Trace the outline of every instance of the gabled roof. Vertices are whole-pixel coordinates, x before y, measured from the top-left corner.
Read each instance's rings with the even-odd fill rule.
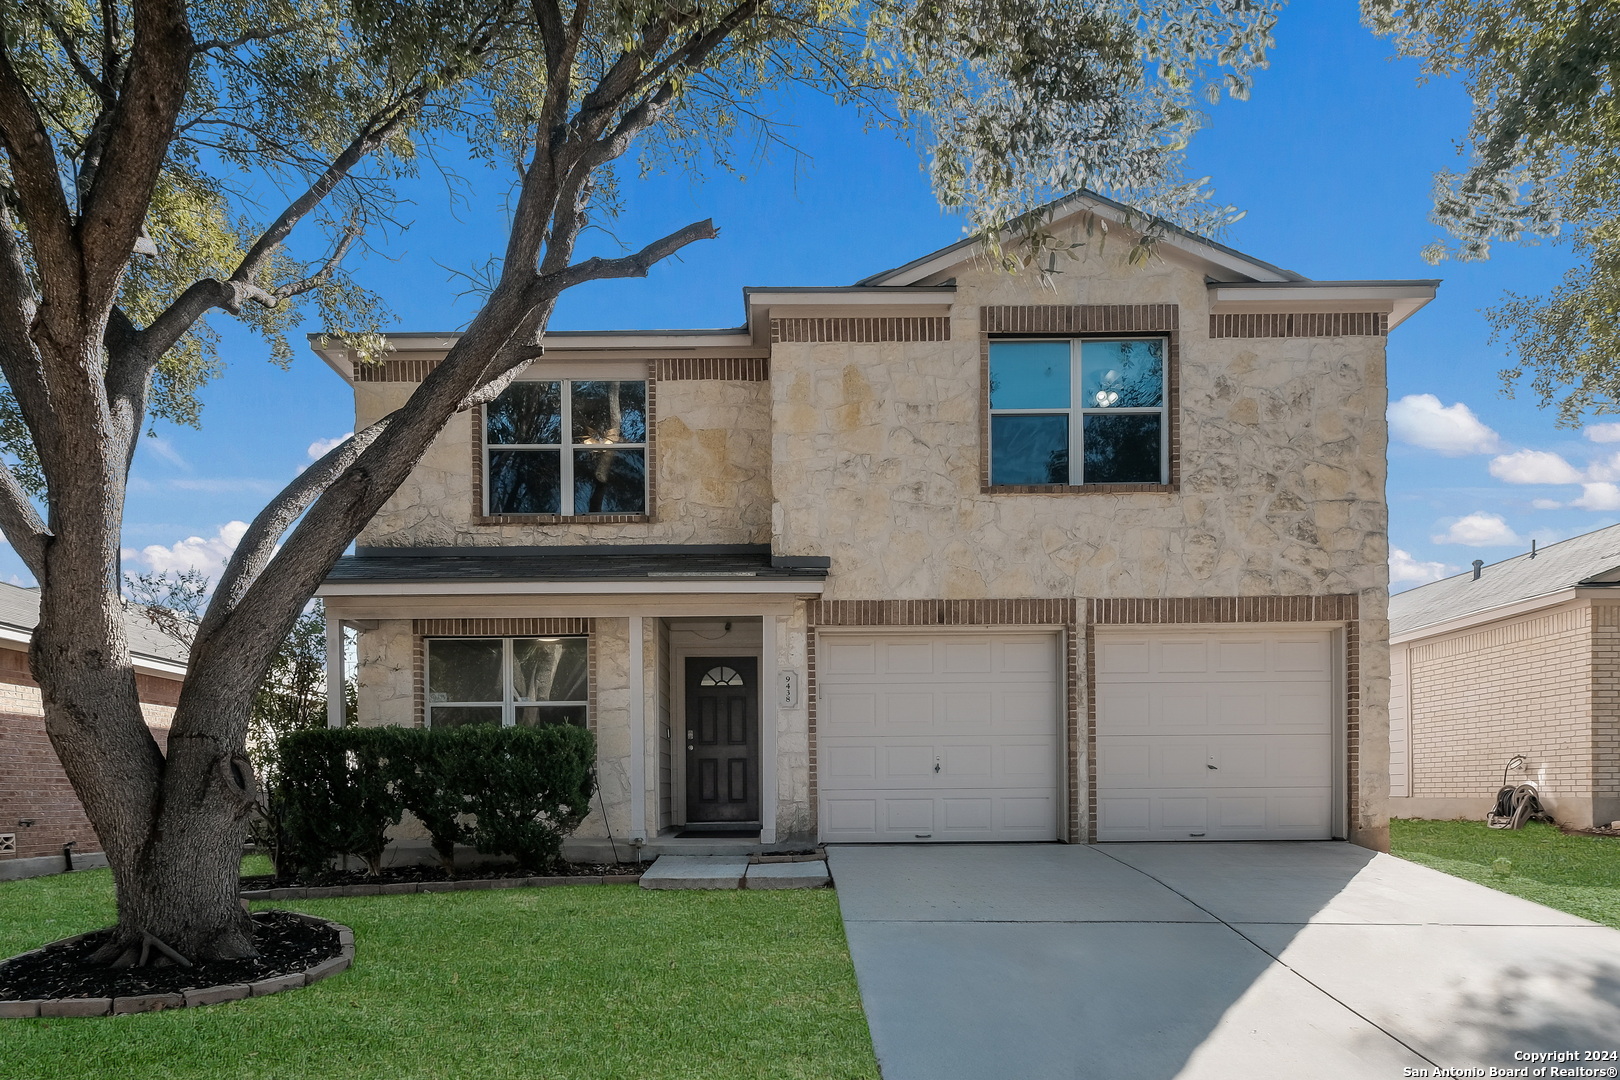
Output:
[[[1164,242],[1207,264],[1213,278],[1225,281],[1277,282],[1305,282],[1309,280],[1300,274],[1254,258],[1234,249],[1176,226],[1166,224]],[[871,276],[858,282],[858,286],[891,286],[916,285],[946,269],[970,259],[983,241],[983,235],[969,237],[900,266]],[[1089,190],[1081,190],[1052,202],[1034,213],[1047,217],[1053,226],[1078,214],[1090,212],[1117,224],[1127,224],[1142,217],[1141,212]]]
[[[131,655],[137,669],[171,678],[182,676],[189,659],[188,650],[181,644],[156,630],[138,611],[126,609],[125,617],[126,633]],[[0,582],[0,642],[26,649],[39,620],[40,595],[37,588],[27,588]]]
[[[1601,587],[1620,584],[1620,524],[1600,529],[1484,567],[1477,581],[1472,570],[1392,596],[1389,609],[1392,636],[1407,635],[1417,630],[1546,596],[1551,603],[1558,594],[1579,586]]]

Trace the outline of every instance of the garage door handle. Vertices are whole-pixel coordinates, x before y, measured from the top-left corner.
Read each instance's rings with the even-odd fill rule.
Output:
[[[1218,766],[1213,764],[1206,764],[1206,768],[1210,770],[1218,770]]]
[[[933,771],[937,774],[940,772],[941,768],[940,764],[937,761],[935,765]]]

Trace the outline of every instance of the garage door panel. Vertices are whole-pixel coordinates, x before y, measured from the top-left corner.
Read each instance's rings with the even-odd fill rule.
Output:
[[[1061,650],[1053,633],[967,634],[826,635],[818,640],[818,652],[839,651],[837,665],[824,670],[818,662],[818,758],[824,840],[840,842],[938,840],[1048,840],[1057,838],[1062,706]]]
[[[903,739],[825,740],[822,747],[821,789],[826,792],[860,789],[887,788],[906,791],[939,788],[1050,786],[1055,790],[1058,778],[1058,740],[1055,735],[996,738],[958,736],[940,739]]]
[[[1311,839],[1331,836],[1334,716],[1332,635],[1326,632],[1221,632],[1138,634],[1111,641],[1099,636],[1097,677],[1097,836],[1102,840],[1255,839]],[[1199,671],[1200,642],[1205,663]]]
[[[1193,736],[1105,737],[1098,738],[1099,782],[1107,781],[1107,786],[1144,787],[1176,786],[1222,788],[1237,786],[1299,786],[1302,781],[1314,781],[1313,786],[1326,785],[1331,762],[1326,741],[1316,736],[1269,736]],[[1122,767],[1114,768],[1113,758],[1122,758]]]
[[[1330,827],[1326,801],[1318,790],[1275,789],[1262,792],[1218,793],[1163,789],[1149,793],[1118,796],[1110,794],[1099,797],[1098,835],[1110,840],[1202,840],[1320,839]]]
[[[891,790],[828,792],[823,795],[825,828],[829,838],[840,842],[992,841],[1051,840],[1057,828],[1058,802],[1055,791],[1048,794],[1034,794],[1021,788],[900,793]]]

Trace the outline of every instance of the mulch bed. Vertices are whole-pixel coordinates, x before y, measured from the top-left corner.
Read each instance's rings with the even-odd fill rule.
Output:
[[[290,874],[286,876],[260,875],[241,877],[240,890],[249,891],[293,887],[322,887],[419,883],[464,880],[499,880],[532,877],[536,871],[521,869],[512,864],[483,864],[478,866],[460,867],[452,874],[434,865],[415,865],[386,868],[377,876],[372,876],[362,868],[307,877]],[[611,875],[639,874],[645,870],[647,863],[618,864],[560,863],[545,874],[551,877],[599,877]]]
[[[0,1000],[131,997],[145,994],[178,992],[227,984],[243,984],[304,971],[341,953],[339,934],[333,926],[314,923],[288,912],[270,910],[253,913],[254,943],[261,953],[257,957],[197,964],[189,968],[176,966],[116,969],[91,964],[89,958],[107,939],[111,930],[97,932],[0,963]]]

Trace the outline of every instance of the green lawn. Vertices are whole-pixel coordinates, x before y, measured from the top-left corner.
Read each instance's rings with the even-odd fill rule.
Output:
[[[1616,928],[1620,928],[1620,838],[1568,835],[1551,825],[1533,823],[1518,831],[1489,829],[1482,821],[1391,820],[1391,853],[1423,865]]]
[[[260,999],[188,1010],[103,1019],[0,1021],[0,1073],[8,1080],[166,1078],[497,1078],[871,1078],[878,1074],[833,891],[828,890],[679,892],[646,891],[634,886],[583,886],[342,899],[278,904],[350,924],[358,937],[354,968],[316,986]],[[0,885],[0,957],[112,922],[111,877],[101,870]]]

